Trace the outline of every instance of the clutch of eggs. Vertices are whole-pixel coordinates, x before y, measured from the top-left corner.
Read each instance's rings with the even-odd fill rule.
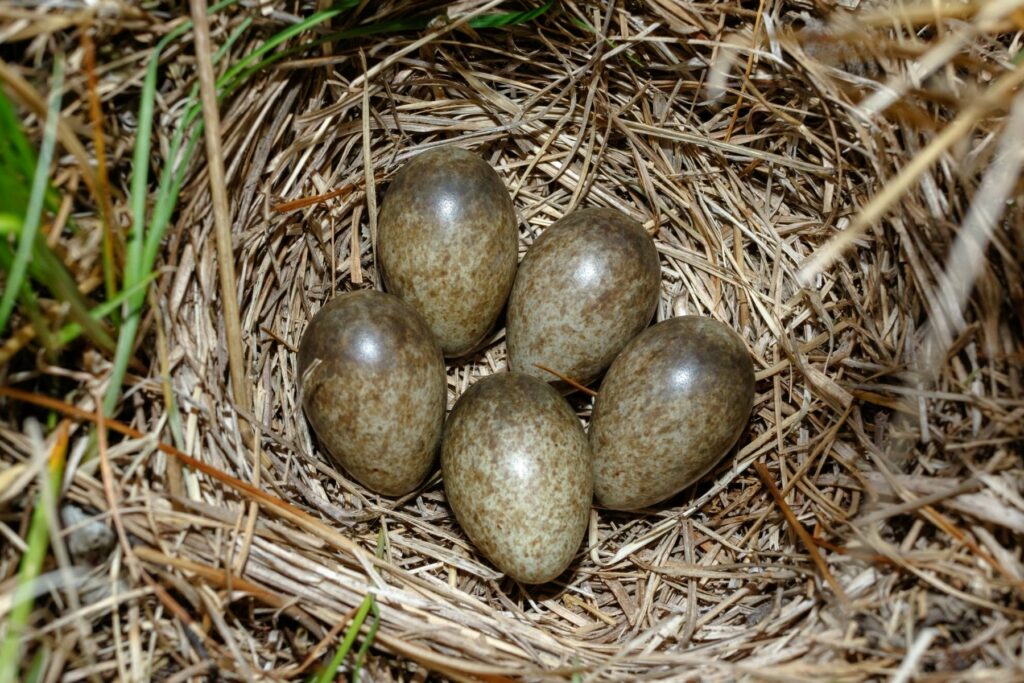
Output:
[[[418,154],[395,175],[382,204],[375,247],[387,292],[362,291],[339,294],[312,318],[299,345],[298,360],[302,404],[311,426],[332,458],[356,480],[381,495],[400,496],[416,490],[433,471],[440,447],[445,493],[460,525],[482,554],[508,575],[523,583],[546,583],[565,571],[579,550],[593,500],[607,509],[636,510],[661,503],[695,482],[721,461],[740,437],[752,408],[754,385],[753,361],[738,334],[710,318],[684,316],[649,326],[659,299],[660,268],[654,243],[639,223],[613,209],[581,209],[556,221],[535,240],[518,266],[517,220],[511,199],[498,174],[482,159],[464,150],[447,146]],[[479,349],[507,304],[506,335],[510,371],[481,378],[462,395],[445,421],[447,385],[444,357],[460,357]],[[561,392],[571,389],[546,369],[586,385],[603,376],[587,435]]]

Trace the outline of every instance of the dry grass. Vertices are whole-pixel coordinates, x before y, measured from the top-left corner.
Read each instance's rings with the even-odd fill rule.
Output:
[[[1007,680],[1024,678],[1024,505],[1022,345],[1024,223],[1020,181],[1024,67],[1018,67],[1024,1],[889,3],[842,1],[577,3],[565,0],[535,22],[494,31],[432,23],[428,29],[349,40],[297,55],[258,76],[222,106],[220,138],[237,277],[242,353],[250,391],[229,390],[229,342],[217,274],[213,207],[205,161],[192,163],[117,418],[138,430],[88,458],[89,427],[111,366],[106,352],[81,344],[53,364],[29,343],[0,370],[5,383],[78,405],[63,496],[126,531],[121,545],[90,570],[100,589],[77,580],[43,591],[31,620],[32,651],[46,651],[44,670],[65,680],[202,677],[289,679],[312,673],[369,591],[382,615],[365,680],[423,680],[428,670],[456,679],[571,677],[583,680]],[[455,523],[438,478],[398,502],[374,496],[331,467],[312,438],[297,402],[294,349],[310,316],[336,291],[380,285],[372,250],[378,198],[402,163],[423,149],[451,143],[475,149],[506,179],[521,219],[521,251],[558,216],[585,204],[617,207],[642,221],[655,236],[664,272],[659,319],[686,312],[712,316],[738,329],[756,359],[758,381],[753,418],[737,452],[691,490],[641,515],[595,510],[577,562],[555,585],[526,591],[482,561]],[[42,94],[53,53],[69,55],[65,123],[91,156],[95,151],[81,31],[95,42],[111,207],[105,214],[91,189],[95,172],[64,148],[53,181],[74,206],[79,232],[49,233],[84,290],[99,287],[104,215],[122,233],[130,223],[126,187],[141,77],[150,47],[180,11],[146,12],[120,5],[47,9],[30,4],[0,7],[0,55]],[[35,409],[7,397],[0,437],[0,612],[5,613],[35,492],[30,475],[40,447],[23,426]],[[198,73],[189,33],[165,55],[153,148],[159,158]],[[286,23],[315,10],[308,1],[262,11],[246,2],[211,18],[214,49],[247,17],[255,21],[229,51],[236,58]],[[449,367],[450,402],[479,377],[506,369],[501,331],[479,355]],[[397,0],[336,20],[337,28],[407,17],[425,3]],[[483,9],[469,2],[447,8],[452,21]],[[592,400],[577,396],[575,404],[586,421]],[[21,109],[35,135],[41,120]]]

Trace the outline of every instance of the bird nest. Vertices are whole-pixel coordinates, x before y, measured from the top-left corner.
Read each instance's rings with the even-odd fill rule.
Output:
[[[323,671],[356,617],[363,623],[339,672],[360,663],[363,680],[558,678],[585,680],[1006,679],[1023,674],[1024,610],[1021,344],[1023,217],[1019,203],[1024,96],[1017,96],[1022,2],[889,4],[853,0],[689,3],[653,0],[623,3],[550,3],[495,27],[477,19],[539,6],[468,2],[436,8],[417,2],[362,3],[279,44],[285,56],[252,74],[221,103],[220,168],[200,152],[183,167],[181,196],[161,248],[120,401],[97,429],[99,398],[111,380],[112,356],[89,342],[77,342],[55,360],[24,341],[5,357],[0,502],[6,541],[0,551],[0,598],[11,595],[38,486],[31,479],[57,437],[26,426],[47,394],[52,414],[71,418],[67,470],[54,509],[74,505],[84,520],[57,526],[26,632],[26,652],[71,679],[202,677],[293,679]],[[403,499],[377,497],[336,468],[316,442],[299,406],[296,346],[312,314],[340,290],[383,287],[373,254],[378,206],[396,169],[419,152],[446,144],[472,149],[497,169],[515,201],[522,254],[546,226],[576,208],[605,205],[632,215],[654,236],[663,271],[658,320],[687,313],[713,317],[739,332],[755,360],[756,394],[750,423],[735,450],[701,481],[663,504],[633,514],[594,509],[578,558],[560,579],[541,587],[520,586],[482,559],[455,522],[438,474]],[[162,62],[154,110],[150,207],[190,92],[213,51],[226,46],[217,74],[318,9],[306,1],[271,7],[243,2],[210,15],[212,48],[188,30],[156,55],[153,44],[185,20],[168,7],[82,6],[82,16],[31,6],[4,9],[6,57],[29,90],[13,88],[34,141],[42,136],[42,116],[31,112],[56,53],[68,55],[64,116],[90,159],[96,156],[89,95],[98,94],[114,230],[127,236],[134,209],[127,200],[144,70],[152,58]],[[77,157],[59,149],[53,179],[81,226],[98,226],[101,209]],[[482,376],[506,370],[504,331],[498,328],[478,354],[448,364],[448,406]],[[99,228],[48,234],[84,290],[100,270]],[[124,529],[112,551],[84,559],[74,552],[90,519]],[[218,272],[217,224],[231,228],[237,318]],[[83,32],[99,47],[96,85],[83,75]],[[576,393],[572,403],[585,423],[593,401]]]

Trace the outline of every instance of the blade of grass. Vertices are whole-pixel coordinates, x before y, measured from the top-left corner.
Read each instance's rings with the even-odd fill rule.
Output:
[[[18,224],[20,230],[21,218],[28,203],[28,193],[27,188],[33,175],[35,160],[31,150],[27,148],[27,142],[12,107],[0,88],[0,131],[7,144],[0,145],[0,209],[4,212],[19,216]]]
[[[407,18],[373,23],[333,32],[278,53],[249,67],[255,72],[280,60],[296,54],[309,51],[327,43],[348,39],[388,33],[425,29],[435,17],[434,13]],[[494,14],[487,14],[468,20],[465,25],[475,29],[498,28],[530,21],[546,13],[555,3],[550,0],[543,5],[533,9],[521,12]]]
[[[143,211],[145,207],[149,151],[159,55],[172,41],[180,37],[192,27],[191,21],[184,23],[166,36],[156,46],[144,83],[138,120],[147,122],[145,129],[140,125],[133,163],[132,192],[133,224],[123,286],[129,287],[137,282],[142,273],[152,269],[165,231],[175,208],[186,170],[202,133],[203,125],[198,119],[201,109],[198,99],[198,86],[194,87],[189,96],[190,104],[175,130],[159,183],[156,201],[146,230]],[[344,0],[330,9],[321,11],[277,33],[226,71],[217,81],[218,99],[227,97],[257,72],[290,55],[319,45],[327,41],[389,31],[426,28],[428,18],[385,22],[334,33],[316,40],[263,57],[287,40],[321,24],[358,5],[360,0]],[[109,414],[116,406],[140,320],[138,313],[145,299],[144,291],[130,298],[118,339],[110,384],[104,399],[104,408]],[[543,6],[523,12],[475,17],[466,23],[482,22],[480,28],[504,26],[531,20],[547,11],[554,3],[550,1]],[[227,0],[211,7],[209,13],[214,13],[237,1]],[[213,58],[216,63],[226,52],[224,45]]]
[[[152,126],[161,53],[170,43],[184,35],[191,27],[191,21],[186,21],[162,38],[155,47],[144,78],[138,115],[139,127],[134,150],[130,191],[130,203],[133,219],[126,252],[126,259],[122,281],[122,289],[129,289],[141,281],[144,272],[151,271],[156,251],[168,223],[177,195],[169,203],[165,195],[172,184],[170,179],[177,156],[173,149],[162,172],[167,181],[162,176],[157,202],[149,229],[145,231],[146,219],[145,207],[148,196],[149,169]],[[140,315],[145,296],[145,290],[133,294],[125,303],[111,371],[111,379],[104,397],[103,408],[106,413],[112,413],[120,397],[121,385],[127,370],[141,319]],[[211,14],[234,4],[238,0],[224,0],[209,8]],[[148,258],[150,243],[154,243],[152,259]]]
[[[29,198],[29,185],[35,171],[36,161],[33,150],[12,105],[2,89],[0,91],[0,138],[7,142],[0,147],[0,211],[23,217]],[[45,207],[52,212],[57,212],[59,200],[55,191],[48,187],[45,203]]]
[[[835,579],[821,555],[809,532],[803,527],[779,490],[766,466],[760,462],[755,462],[754,467],[764,486],[776,503],[788,523],[803,543],[806,550],[839,601],[844,608],[848,608],[851,604],[848,597],[842,587]]]
[[[224,97],[231,93],[249,77],[255,71],[247,68],[261,57],[289,39],[306,31],[311,28],[337,16],[359,3],[347,0],[345,2],[330,9],[317,12],[306,19],[279,32],[271,37],[252,52],[245,56],[227,70],[217,81],[219,97]]]
[[[59,350],[57,341],[48,325],[34,292],[30,287],[23,286],[18,294],[22,308],[51,358],[55,356]]]
[[[353,665],[351,680],[355,683],[359,680],[359,674],[364,662],[369,649],[373,642],[380,625],[381,617],[379,607],[370,594],[370,610],[373,617],[365,638],[362,642],[357,653],[356,659]]]
[[[158,276],[157,272],[152,272],[140,282],[134,284],[131,288],[121,291],[115,296],[99,304],[89,311],[89,317],[94,320],[100,320],[116,312],[119,307],[132,296],[145,289]],[[63,347],[75,340],[82,332],[82,326],[77,323],[70,323],[61,329],[56,338],[58,347]]]
[[[139,115],[139,121],[148,121],[145,129],[140,125],[133,161],[131,192],[133,223],[126,260],[123,288],[129,288],[139,282],[143,273],[152,270],[165,232],[175,208],[187,168],[202,132],[201,121],[189,130],[201,110],[197,97],[198,87],[193,87],[190,97],[192,103],[174,131],[166,163],[161,172],[156,199],[147,229],[144,210],[147,198],[149,151],[160,53],[174,40],[180,37],[193,26],[187,21],[162,39],[156,47],[144,80]],[[125,303],[124,320],[118,338],[111,375],[111,380],[104,397],[104,411],[112,413],[120,397],[121,385],[128,366],[141,318],[140,313],[147,294],[144,290],[135,294]],[[337,15],[341,9],[318,12],[309,19],[284,30],[269,39],[268,43],[280,44],[282,34],[293,35]],[[238,0],[225,0],[210,7],[209,13],[213,14]],[[214,57],[216,63],[227,51],[223,45]],[[229,81],[230,69],[218,81],[218,85]],[[265,53],[266,43],[248,56]]]
[[[545,14],[554,5],[554,0],[548,0],[544,4],[529,10],[517,12],[487,15],[476,18],[467,23],[473,28],[497,28],[529,22]]]
[[[36,159],[26,136],[11,104],[0,89],[0,139],[6,140],[7,145],[0,145],[0,234],[20,235],[28,207],[30,191],[29,185],[36,172]],[[64,264],[49,247],[43,235],[37,233],[27,271],[28,276],[68,305],[71,317],[83,325],[86,333],[98,347],[112,353],[114,348],[113,340],[103,326],[91,321],[88,316],[90,304],[80,291],[77,283]],[[0,242],[0,266],[9,271],[15,261],[14,254],[6,242]],[[59,205],[59,194],[47,183],[44,205],[46,211],[56,212]],[[28,285],[26,280],[19,295],[25,298]],[[40,328],[40,338],[46,334]]]
[[[225,173],[221,134],[221,121],[217,97],[216,77],[214,71],[206,0],[189,0],[194,26],[193,34],[205,132],[204,138],[205,144],[207,177],[210,193],[218,271],[218,281],[228,358],[231,394],[235,402],[246,410],[252,409],[242,344],[241,316],[238,305],[234,251],[232,243],[230,210]]]
[[[340,646],[329,663],[314,676],[309,679],[313,683],[330,683],[335,680],[337,672],[348,653],[351,649],[357,635],[373,603],[373,595],[367,594],[361,604],[355,616],[347,629],[343,640]]]
[[[81,292],[78,284],[59,257],[50,249],[42,235],[37,234],[35,247],[29,267],[29,274],[36,283],[50,290],[56,298],[67,304],[69,316],[81,325],[90,340],[100,348],[110,353],[114,352],[114,342],[106,328],[95,319],[90,318],[89,312],[92,307],[89,301]]]
[[[46,645],[42,645],[36,652],[31,661],[26,671],[24,679],[25,683],[38,683],[43,680],[43,676],[45,672],[45,667],[50,655],[49,649]]]
[[[375,637],[381,621],[380,610],[371,593],[366,596],[370,601],[370,609],[373,616],[373,620],[368,629],[366,637],[361,644],[356,656],[351,675],[351,682],[356,683],[359,679],[359,673],[365,661],[369,649]],[[384,524],[381,525],[378,535],[375,556],[379,559],[383,559],[387,544],[387,537]]]
[[[55,146],[63,83],[63,57],[58,55],[54,62],[51,90],[39,161],[36,165],[26,214],[19,239],[14,261],[7,275],[6,287],[0,300],[0,333],[4,330],[26,273],[36,237],[41,221],[48,184],[48,173]]]
[[[34,508],[27,539],[27,550],[22,557],[13,601],[7,622],[7,633],[0,650],[0,683],[13,683],[17,678],[17,666],[21,659],[22,641],[33,605],[33,583],[40,572],[49,546],[49,523],[46,505],[38,504]],[[41,486],[49,487],[54,498],[58,496],[64,465],[68,440],[68,422],[64,421],[48,459],[47,467],[42,469],[40,479]]]
[[[19,235],[21,231],[22,221],[20,217],[16,215],[8,213],[0,213],[0,237]]]

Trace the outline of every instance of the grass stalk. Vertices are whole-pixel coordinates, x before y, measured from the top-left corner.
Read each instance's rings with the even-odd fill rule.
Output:
[[[54,62],[51,91],[48,103],[48,109],[39,160],[36,165],[26,215],[21,229],[14,259],[8,272],[5,288],[0,300],[0,333],[5,329],[17,296],[22,286],[33,251],[33,247],[41,222],[48,185],[48,174],[55,147],[63,86],[64,65],[62,56],[58,56]]]
[[[196,97],[198,88],[194,88],[190,94],[190,105],[173,133],[166,164],[161,171],[155,203],[147,225],[145,210],[148,193],[148,162],[151,145],[152,125],[160,54],[173,41],[179,38],[192,28],[192,21],[186,21],[163,38],[156,47],[144,80],[139,113],[140,125],[133,157],[133,172],[131,184],[131,204],[133,215],[133,225],[127,249],[123,288],[132,288],[154,266],[162,240],[176,206],[187,168],[202,132],[202,122],[192,127],[201,109]],[[109,414],[113,412],[120,397],[121,387],[135,343],[146,294],[145,290],[135,292],[126,303],[114,358],[110,383],[104,396],[103,410]],[[217,80],[219,97],[225,97],[224,84],[237,76],[237,67],[254,60],[288,38],[329,19],[343,11],[337,8],[314,14],[308,19],[278,33],[267,41]],[[210,7],[208,13],[215,13],[233,4],[237,0],[225,0]],[[214,55],[214,63],[226,54],[226,45]]]
[[[220,127],[220,120],[212,55],[206,0],[190,0],[194,26],[193,37],[196,51],[205,133],[207,174],[212,202],[215,242],[219,276],[219,286],[227,346],[232,395],[236,403],[247,410],[251,409],[242,341],[242,334],[237,293],[234,254],[232,243],[230,207],[227,193]]]
[[[34,602],[32,598],[34,581],[39,576],[49,545],[49,531],[48,506],[42,504],[40,491],[40,499],[34,508],[28,534],[26,551],[21,559],[13,602],[7,623],[7,632],[0,649],[0,683],[12,683],[17,680],[18,666],[21,659],[23,639]],[[49,488],[51,496],[56,499],[59,494],[68,442],[68,429],[65,421],[60,430],[45,467],[40,470],[40,486]]]
[[[351,623],[346,630],[343,641],[329,663],[314,676],[308,680],[312,683],[330,683],[336,679],[337,672],[352,647],[359,632],[371,608],[374,604],[373,595],[367,594],[364,598]]]

